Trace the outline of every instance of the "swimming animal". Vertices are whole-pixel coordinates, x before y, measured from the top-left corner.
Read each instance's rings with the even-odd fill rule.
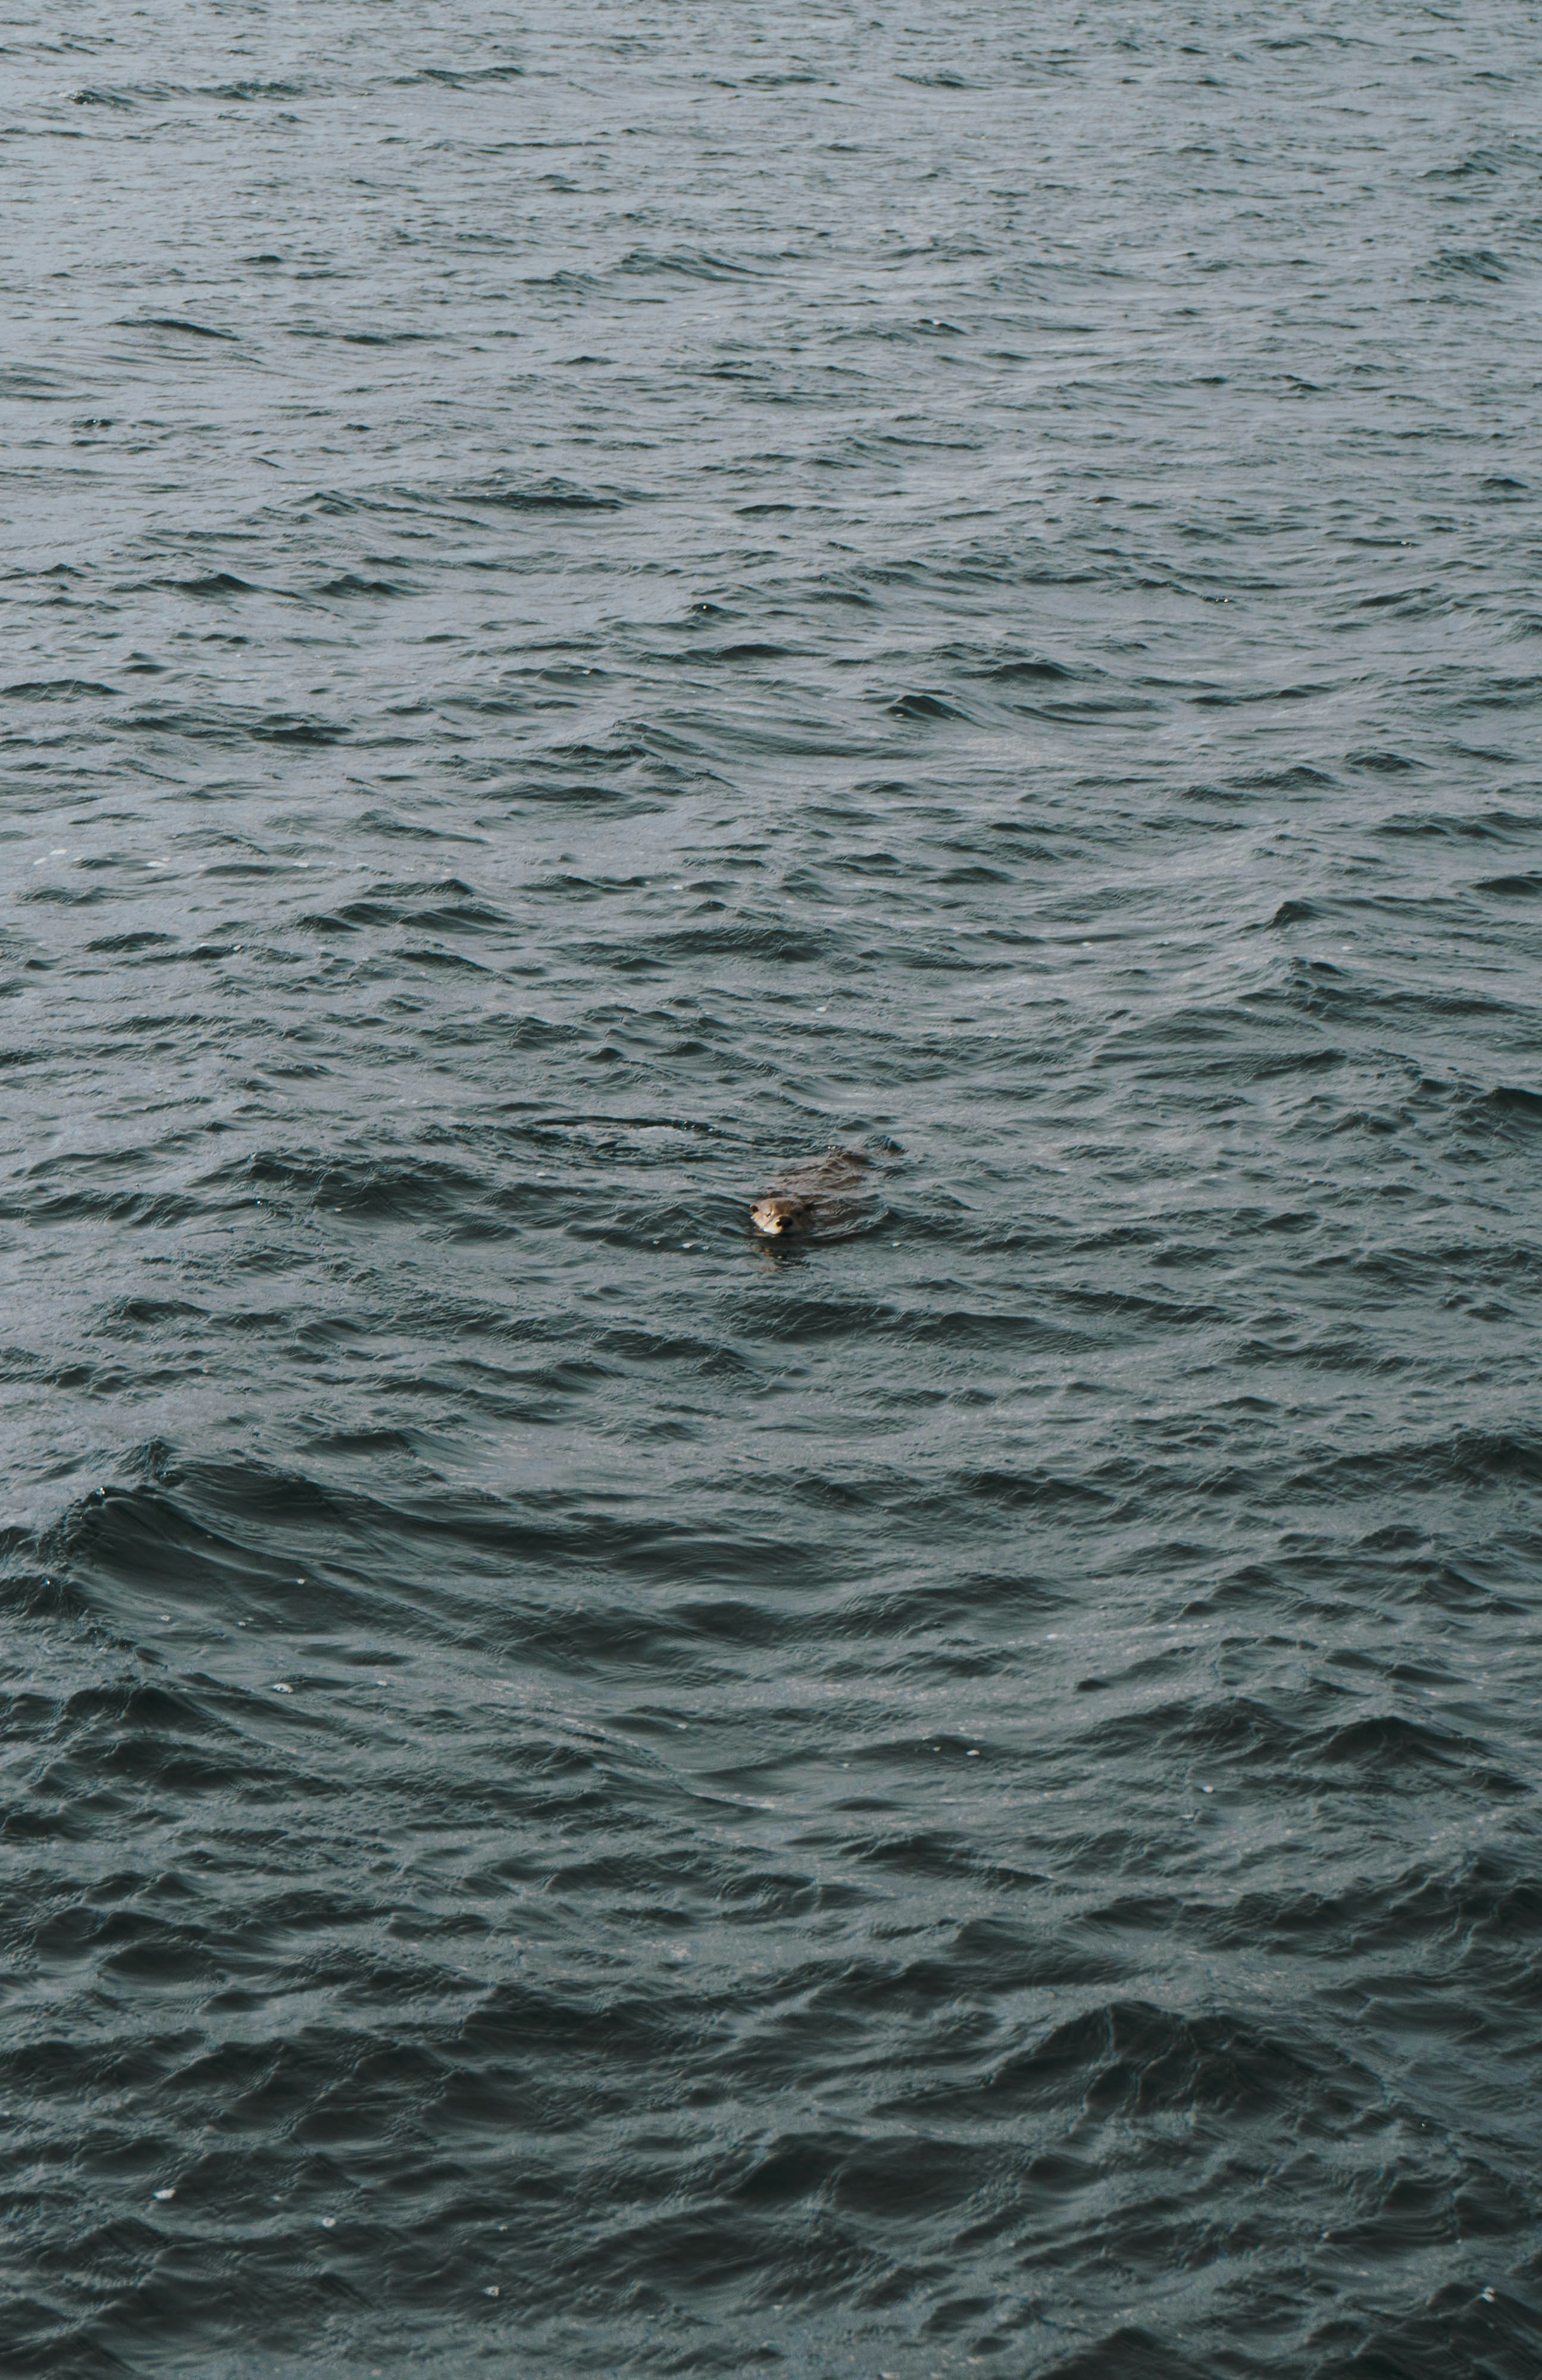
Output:
[[[852,1196],[861,1192],[871,1161],[860,1151],[841,1148],[793,1170],[770,1190],[759,1195],[751,1208],[751,1221],[759,1232],[768,1235],[816,1232],[846,1220],[852,1210]]]

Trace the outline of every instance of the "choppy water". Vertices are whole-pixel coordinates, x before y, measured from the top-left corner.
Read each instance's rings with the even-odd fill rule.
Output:
[[[5,29],[4,1062],[4,2354],[18,2374],[722,2374],[1534,2380],[1542,2360],[1537,2249],[1542,1268],[1538,503],[1539,80],[1531,17],[1493,6],[152,6],[19,14]],[[852,1237],[783,1250],[746,1232],[747,1198],[832,1140],[881,1159],[880,1198]]]

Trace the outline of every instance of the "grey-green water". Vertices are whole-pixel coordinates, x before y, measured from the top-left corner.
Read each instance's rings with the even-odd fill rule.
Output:
[[[1542,2360],[1536,2257],[1542,1029],[1537,714],[1539,89],[1532,16],[1491,6],[1016,7],[152,4],[18,14],[0,44],[6,200],[0,1048],[5,1477],[1,2342],[7,2371],[57,2375],[1001,2374],[1002,2380],[1534,2380]],[[844,1237],[758,1245],[746,1210],[780,1167],[839,1141],[873,1153],[878,1196]]]

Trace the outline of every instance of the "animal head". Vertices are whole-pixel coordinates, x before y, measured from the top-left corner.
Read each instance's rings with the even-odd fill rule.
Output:
[[[779,1235],[790,1229],[796,1229],[807,1213],[806,1202],[793,1196],[771,1194],[759,1198],[751,1209],[751,1220],[760,1232],[769,1235]]]

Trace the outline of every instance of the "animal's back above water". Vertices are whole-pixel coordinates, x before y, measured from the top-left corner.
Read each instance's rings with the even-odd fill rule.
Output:
[[[871,1162],[863,1152],[838,1148],[793,1169],[779,1180],[771,1195],[814,1196],[840,1195],[863,1185]]]
[[[852,1198],[865,1189],[871,1161],[859,1150],[838,1149],[791,1170],[770,1190],[759,1196],[751,1209],[751,1220],[759,1230],[770,1235],[830,1229],[847,1218],[852,1210]]]

